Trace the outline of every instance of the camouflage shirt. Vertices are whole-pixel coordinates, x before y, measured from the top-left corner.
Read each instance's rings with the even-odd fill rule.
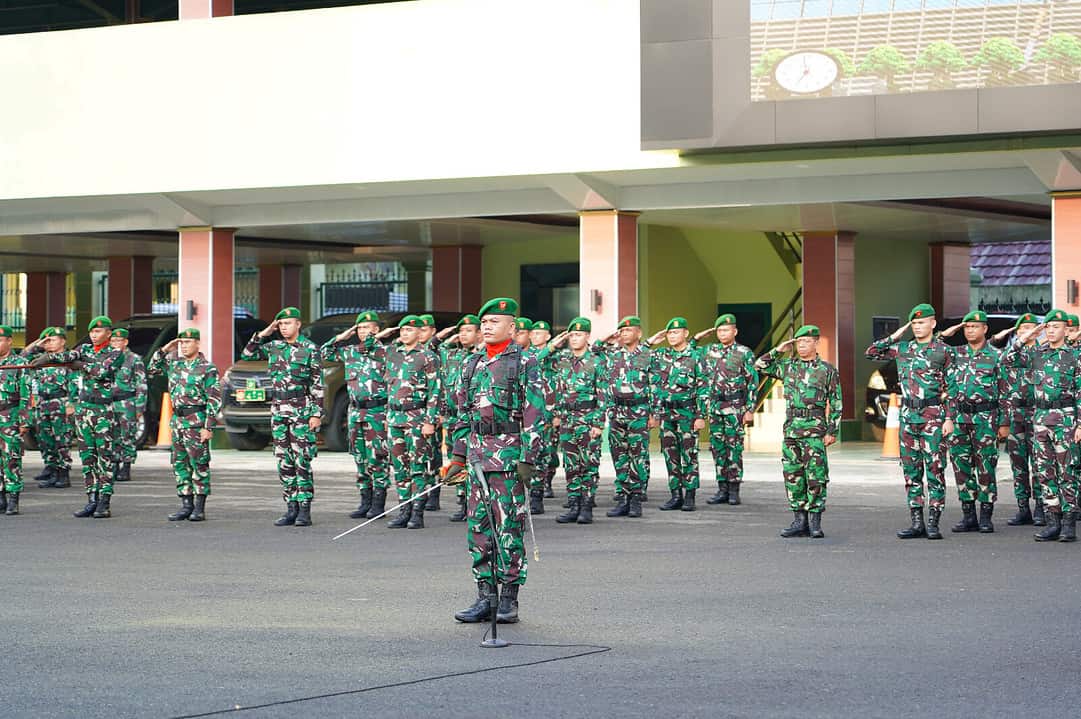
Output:
[[[115,377],[112,396],[115,402],[129,401],[133,403],[137,413],[142,413],[145,409],[147,401],[147,374],[143,359],[129,349],[122,350],[123,361]]]
[[[304,420],[323,416],[324,386],[322,371],[322,356],[317,345],[304,335],[300,335],[293,344],[280,339],[267,339],[255,333],[244,348],[241,357],[246,360],[267,359],[270,384],[268,396],[272,403],[273,415]]]
[[[390,393],[387,414],[388,425],[398,427],[436,423],[439,410],[440,392],[440,381],[438,360],[432,351],[419,344],[408,350],[404,349],[400,342],[396,342],[387,350],[386,371],[386,384]]]
[[[556,398],[554,414],[564,424],[583,424],[593,427],[600,427],[604,425],[608,402],[609,388],[605,358],[603,354],[588,350],[580,357],[576,357],[570,349],[553,354],[552,370],[554,394]]]
[[[14,370],[0,371],[0,424],[7,426],[27,426],[29,422],[30,393],[25,370]],[[19,354],[12,352],[0,360],[0,366],[21,364],[25,361]]]
[[[62,414],[66,412],[68,406],[73,405],[79,392],[78,373],[65,366],[39,368],[30,374],[30,390],[35,402],[35,408],[39,415],[44,416]],[[22,354],[24,359],[29,360],[44,351],[38,347],[25,349]]]
[[[1000,360],[1005,382],[1006,392],[1011,420],[1023,422],[1030,418],[1034,400],[1034,395],[1028,367],[1021,363],[1011,361],[1009,351],[1015,342],[1011,341],[1010,345],[1003,351]]]
[[[835,367],[819,357],[811,360],[803,360],[796,357],[788,357],[774,348],[757,360],[756,367],[760,372],[779,379],[783,384],[786,403],[786,420],[784,426],[785,438],[820,437],[826,435],[837,436],[842,412],[842,396],[838,373]]]
[[[386,371],[387,351],[385,346],[370,335],[361,343],[355,335],[340,341],[332,337],[321,348],[323,359],[328,362],[339,361],[343,363],[348,394],[352,405],[359,407],[368,402],[385,405],[387,398]],[[385,411],[385,406],[380,406],[379,411]]]
[[[866,350],[866,357],[871,360],[884,361],[896,358],[902,397],[901,418],[905,423],[916,424],[944,417],[942,398],[945,391],[946,375],[951,359],[951,348],[936,337],[924,344],[911,340],[892,343],[890,336],[876,341]]]
[[[976,414],[984,415],[995,428],[1007,424],[1009,413],[1007,380],[1000,361],[1000,352],[986,342],[979,350],[974,351],[967,345],[951,349],[951,362],[947,372],[946,419],[963,424],[974,424]]]
[[[652,379],[651,413],[657,417],[702,418],[707,417],[707,381],[699,350],[691,344],[680,352],[670,347],[654,350],[651,354],[650,375]]]
[[[80,387],[78,401],[83,404],[104,405],[112,404],[115,379],[125,360],[123,353],[107,345],[96,351],[91,343],[87,343],[70,350],[48,355],[50,362],[66,363],[78,362],[83,366],[78,370]]]
[[[473,348],[467,348],[448,343],[440,348],[442,356],[442,405],[440,409],[440,413],[448,424],[452,424],[459,411],[456,394],[460,383],[463,369],[467,360],[477,350]]]
[[[1049,426],[1065,424],[1073,425],[1081,412],[1081,369],[1079,365],[1077,351],[1065,345],[1055,349],[1047,344],[1040,344],[1030,347],[1015,345],[1006,351],[1006,362],[1022,368],[1029,373],[1033,395],[1033,423]]]
[[[641,342],[631,351],[622,346],[614,346],[599,340],[592,345],[593,351],[604,356],[606,362],[609,389],[608,420],[626,424],[646,417],[651,413],[652,399],[652,392],[650,371],[651,355],[648,343]]]
[[[728,414],[742,415],[753,410],[759,380],[758,373],[754,365],[755,360],[753,352],[745,346],[734,342],[728,348],[718,342],[702,350],[701,358],[703,371],[706,379],[706,416],[715,418]]]
[[[171,403],[174,408],[173,420],[178,426],[199,427],[209,430],[214,427],[215,420],[222,407],[222,389],[217,368],[200,353],[193,359],[186,359],[175,353],[167,354],[159,349],[152,356],[146,372],[150,376],[167,375]]]

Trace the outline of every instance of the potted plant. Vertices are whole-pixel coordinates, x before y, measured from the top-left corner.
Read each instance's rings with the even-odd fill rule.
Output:
[[[1055,33],[1046,41],[1033,58],[1037,62],[1043,62],[1047,64],[1049,71],[1049,79],[1053,82],[1070,83],[1078,81],[1081,68],[1081,41],[1077,36],[1067,33]]]
[[[930,72],[932,76],[928,88],[935,91],[957,87],[953,77],[953,73],[963,69],[967,63],[962,54],[954,44],[946,41],[935,41],[924,47],[917,59],[915,66],[918,71]]]
[[[908,62],[896,47],[889,45],[881,45],[873,48],[865,55],[858,69],[860,74],[869,75],[879,78],[883,81],[885,92],[893,93],[900,91],[896,80],[897,76],[910,71],[910,66]]]
[[[1001,37],[995,37],[987,40],[976,55],[972,59],[971,65],[980,68],[985,68],[988,73],[987,86],[1003,86],[1011,84],[1010,76],[1024,65],[1024,55],[1021,49],[1009,38]]]

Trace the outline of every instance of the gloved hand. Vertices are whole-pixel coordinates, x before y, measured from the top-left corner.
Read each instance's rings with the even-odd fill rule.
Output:
[[[517,473],[519,478],[524,484],[528,485],[534,476],[536,472],[534,465],[523,462],[518,462],[517,467]]]
[[[451,460],[447,467],[442,480],[445,485],[452,486],[460,484],[466,481],[468,474],[465,470],[466,468],[466,458],[461,455],[452,455]]]

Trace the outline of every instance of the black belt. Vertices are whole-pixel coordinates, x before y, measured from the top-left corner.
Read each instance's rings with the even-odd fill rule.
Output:
[[[470,431],[475,434],[487,436],[506,434],[516,434],[520,433],[520,425],[517,421],[505,422],[479,421],[470,424]]]
[[[693,409],[696,405],[695,400],[691,399],[689,400],[667,401],[662,401],[662,406],[666,409]]]
[[[1045,410],[1052,409],[1064,409],[1074,407],[1075,400],[1072,398],[1061,398],[1057,400],[1047,401],[1037,400],[1035,403],[1035,408]]]
[[[616,405],[628,407],[639,406],[647,403],[649,398],[636,396],[632,397],[615,396],[613,400]]]
[[[278,390],[272,390],[267,392],[268,398],[274,400],[281,400],[295,398],[303,398],[307,397],[309,392],[307,388],[302,388],[298,389]]]
[[[174,414],[178,416],[189,416],[206,410],[206,405],[179,405],[173,407]]]
[[[746,392],[731,392],[729,393],[721,393],[716,396],[717,401],[730,401],[741,400],[746,396]]]
[[[903,406],[908,409],[915,410],[919,410],[930,407],[937,406],[941,406],[941,398],[937,397],[929,397],[931,398],[915,399],[904,398],[902,401]]]
[[[358,409],[371,409],[385,406],[388,402],[387,398],[384,397],[380,398],[372,398],[357,402],[353,402],[353,405]]]
[[[84,394],[80,394],[78,398],[80,402],[99,405],[107,405],[112,404],[113,400],[111,397],[92,396]]]
[[[576,411],[593,409],[597,407],[597,402],[594,400],[574,403],[568,403],[563,406],[566,411]]]
[[[125,393],[114,394],[112,398],[113,401],[121,401],[135,398],[136,394],[133,392],[123,392]]]
[[[38,396],[39,401],[44,401],[56,399],[64,398],[68,397],[68,392],[64,391],[65,392],[45,393],[39,393]]]
[[[794,418],[804,418],[808,419],[819,418],[825,418],[825,408],[788,408],[786,414],[789,419]]]
[[[388,404],[391,411],[404,412],[425,408],[428,402],[424,401],[423,402],[397,403],[392,402]]]
[[[964,413],[970,414],[975,413],[997,410],[998,406],[998,403],[993,401],[981,402],[969,402],[961,401],[958,404],[960,410]]]

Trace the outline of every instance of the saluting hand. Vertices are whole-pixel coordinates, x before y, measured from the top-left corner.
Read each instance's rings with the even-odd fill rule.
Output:
[[[400,329],[396,326],[392,327],[388,327],[382,330],[374,336],[378,339],[382,339],[390,337],[390,336],[395,333]]]
[[[1026,343],[1031,339],[1036,336],[1045,328],[1046,324],[1043,322],[1028,330],[1018,334],[1018,339],[1022,344]]]
[[[343,341],[347,339],[352,336],[354,336],[359,326],[359,323],[347,328],[337,335],[335,339],[337,341]]]
[[[965,323],[958,323],[942,331],[941,336],[944,337],[951,337],[956,334],[958,330],[962,329]]]
[[[700,340],[709,335],[714,331],[713,328],[707,328],[695,334],[694,337],[695,341]]]
[[[992,337],[992,341],[998,342],[1006,338],[1010,334],[1015,331],[1015,327],[1011,326],[997,333]]]
[[[264,338],[268,338],[278,330],[279,321],[274,319],[268,326],[258,333],[258,336]]]
[[[781,352],[787,351],[791,347],[795,344],[796,341],[794,337],[786,340],[781,343],[776,347],[776,351]]]
[[[436,337],[442,340],[446,338],[449,334],[458,330],[458,327],[454,326],[449,326],[440,331],[436,333]]]
[[[173,352],[178,346],[180,341],[179,338],[175,338],[167,343],[162,347],[160,351],[165,354]]]
[[[911,320],[903,325],[891,335],[891,340],[896,341],[900,339],[908,330],[911,326]]]

